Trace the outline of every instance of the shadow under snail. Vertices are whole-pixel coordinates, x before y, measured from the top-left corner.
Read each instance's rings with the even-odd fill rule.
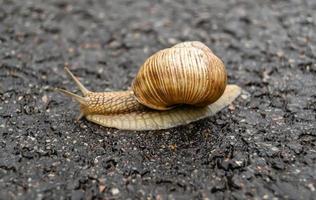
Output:
[[[132,84],[132,90],[112,92],[92,92],[85,88],[73,74],[65,67],[66,71],[74,81],[81,91],[84,97],[79,96],[66,90],[58,89],[62,93],[73,98],[80,103],[80,108],[81,112],[79,119],[84,116],[88,120],[103,126],[129,130],[150,130],[165,129],[190,123],[213,115],[231,103],[241,93],[241,89],[236,85],[227,85],[227,76],[224,64],[207,46],[200,42],[193,41],[191,42],[182,42],[170,48],[161,50],[149,57],[141,67]]]

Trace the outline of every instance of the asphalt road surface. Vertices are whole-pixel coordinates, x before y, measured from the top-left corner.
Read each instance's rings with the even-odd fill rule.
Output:
[[[0,199],[243,199],[316,199],[316,121],[316,0],[265,1],[259,0],[199,0],[195,1],[173,0],[140,1],[125,0],[105,1],[101,0],[51,1],[30,0],[26,1],[12,0],[0,0]],[[181,127],[160,131],[146,131],[142,132],[124,131],[99,126],[85,120],[75,121],[79,111],[78,104],[54,91],[57,86],[79,93],[74,84],[65,74],[63,67],[68,63],[70,68],[88,88],[94,91],[126,90],[145,59],[158,50],[169,47],[179,42],[198,39],[208,45],[226,64],[230,83],[239,84],[245,91],[235,102],[215,116]]]

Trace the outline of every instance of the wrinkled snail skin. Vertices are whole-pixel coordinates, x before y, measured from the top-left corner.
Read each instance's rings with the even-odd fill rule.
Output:
[[[87,94],[85,98],[86,104],[82,105],[81,106],[81,111],[84,115],[84,116],[97,114],[104,115],[109,115],[124,114],[134,112],[139,112],[143,111],[148,110],[148,108],[139,103],[136,99],[135,96],[132,91],[120,91],[118,92],[91,92]]]
[[[65,69],[68,74],[77,85],[84,96],[80,96],[63,89],[58,90],[64,94],[73,98],[80,103],[80,117],[84,116],[88,120],[103,126],[127,130],[154,130],[170,128],[190,123],[213,115],[231,103],[238,97],[241,92],[241,88],[236,85],[226,85],[227,79],[225,67],[221,60],[213,54],[211,50],[201,42],[184,42],[169,48],[158,52],[146,60],[132,83],[132,90],[113,92],[92,92],[85,88],[73,74],[66,67]]]
[[[136,111],[124,114],[108,115],[94,114],[96,115],[87,115],[86,119],[97,124],[107,127],[111,127],[124,130],[153,130],[166,129],[182,125],[188,124],[195,121],[214,115],[222,109],[230,104],[240,95],[241,91],[240,87],[236,85],[227,85],[223,95],[214,103],[204,107],[196,107],[185,105],[170,110],[162,111],[150,109],[142,111]]]

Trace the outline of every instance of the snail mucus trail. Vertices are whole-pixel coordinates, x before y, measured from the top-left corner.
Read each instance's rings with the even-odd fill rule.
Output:
[[[80,96],[63,89],[59,89],[60,92],[75,99],[80,105],[80,118],[84,116],[87,120],[106,127],[111,127],[128,130],[151,130],[166,129],[190,123],[213,115],[234,101],[241,94],[241,87],[231,84],[226,85],[227,79],[226,70],[223,63],[207,46],[200,42],[194,41],[180,43],[170,48],[161,50],[149,57],[141,67],[132,84],[132,90],[111,92],[92,92],[85,88],[75,76],[66,67],[65,70],[79,88],[84,96]]]

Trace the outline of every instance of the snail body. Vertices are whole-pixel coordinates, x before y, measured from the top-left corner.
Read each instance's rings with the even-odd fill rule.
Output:
[[[81,116],[85,116],[87,120],[108,127],[114,127],[119,129],[136,130],[148,130],[165,129],[193,122],[212,115],[231,103],[240,93],[241,89],[236,85],[226,85],[227,81],[227,77],[225,67],[222,61],[216,56],[212,52],[207,46],[200,42],[184,42],[171,47],[157,52],[147,59],[141,67],[132,84],[132,90],[113,92],[92,92],[86,89],[72,73],[65,67],[66,71],[76,83],[83,94],[83,97],[77,95],[65,90],[60,89],[61,92],[76,99],[80,104]]]

